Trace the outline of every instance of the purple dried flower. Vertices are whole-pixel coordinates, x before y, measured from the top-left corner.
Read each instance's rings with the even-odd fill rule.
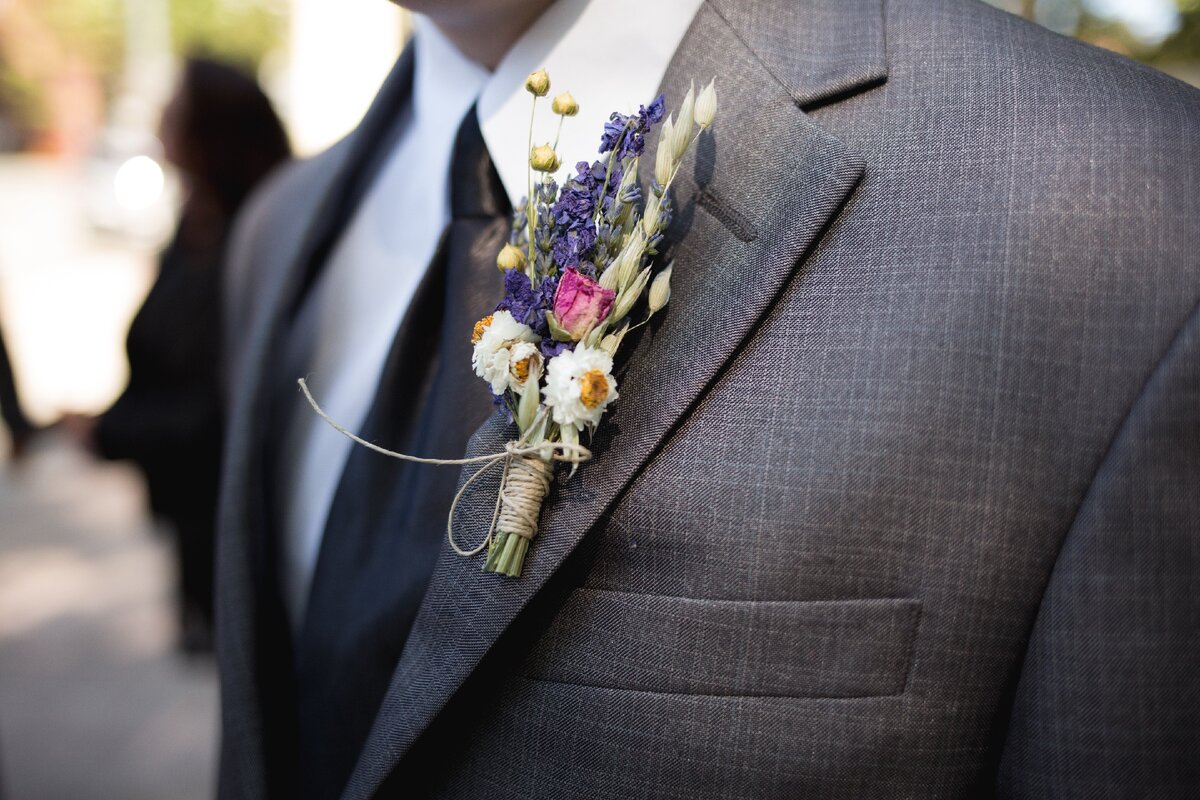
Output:
[[[532,322],[536,320],[536,315],[538,300],[536,295],[532,288],[529,277],[522,271],[517,269],[509,269],[504,272],[505,295],[496,308],[497,311],[506,310],[510,312],[516,321],[533,327]]]
[[[587,258],[595,244],[596,236],[595,217],[597,204],[600,200],[600,184],[603,180],[602,166],[598,163],[579,162],[576,166],[576,174],[564,184],[557,200],[551,209],[555,232],[552,247],[553,256],[560,269],[576,265]]]
[[[616,150],[617,159],[622,159],[640,156],[644,148],[644,136],[662,119],[665,112],[665,97],[660,94],[647,106],[640,106],[638,114],[631,117],[614,112],[607,123],[601,138],[600,153]]]
[[[544,337],[549,335],[549,329],[546,320],[546,312],[552,309],[559,281],[558,277],[550,276],[540,279],[536,290],[527,275],[519,270],[511,269],[505,271],[505,296],[496,307],[495,311],[508,310],[517,321],[527,325],[538,335]]]
[[[561,232],[551,248],[555,260],[561,269],[580,265],[586,261],[585,257],[591,250],[595,243],[596,237],[596,230],[594,224],[589,221],[585,226]]]
[[[504,394],[497,395],[493,393],[492,400],[494,407],[503,409],[507,424],[512,424],[514,420],[512,409]]]
[[[541,352],[544,358],[548,360],[567,350],[572,350],[574,347],[574,343],[568,342],[560,342],[548,337],[543,338],[539,346]]]

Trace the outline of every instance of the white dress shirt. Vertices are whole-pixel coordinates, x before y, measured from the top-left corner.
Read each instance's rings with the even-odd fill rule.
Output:
[[[312,291],[314,348],[307,377],[311,390],[332,418],[354,431],[364,424],[396,330],[450,220],[449,177],[454,136],[466,112],[477,102],[481,130],[506,191],[515,207],[527,192],[527,141],[531,96],[522,88],[526,75],[542,66],[551,74],[551,94],[540,102],[534,133],[535,143],[554,142],[559,119],[550,110],[550,97],[569,90],[580,104],[578,116],[566,119],[557,150],[564,162],[560,182],[579,160],[594,160],[603,126],[612,110],[630,114],[652,99],[674,53],[702,0],[558,0],[530,27],[491,73],[460,53],[425,17],[415,15],[413,95],[394,148],[339,240]],[[293,627],[300,625],[333,496],[353,444],[305,409],[295,415],[285,437],[281,471],[282,589]]]

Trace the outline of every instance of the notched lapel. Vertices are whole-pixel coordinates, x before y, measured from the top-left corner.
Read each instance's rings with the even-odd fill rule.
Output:
[[[305,187],[318,201],[300,204],[301,216],[285,234],[276,233],[279,249],[271,254],[283,264],[277,278],[263,286],[268,298],[250,333],[230,430],[245,434],[233,440],[223,468],[226,491],[222,512],[221,562],[224,566],[222,596],[237,597],[244,607],[223,616],[222,665],[225,695],[239,699],[223,706],[225,737],[232,731],[251,731],[240,741],[225,747],[223,757],[236,761],[236,766],[225,767],[247,785],[258,785],[265,792],[261,705],[255,674],[265,633],[257,629],[262,613],[250,613],[246,608],[261,609],[269,602],[263,590],[266,561],[270,556],[265,538],[268,523],[267,470],[273,380],[285,380],[290,387],[296,376],[281,376],[276,368],[291,310],[327,252],[327,247],[353,208],[347,190],[385,133],[397,107],[405,103],[411,82],[413,56],[410,48],[400,57],[362,123],[348,138],[317,158],[324,160]]]
[[[744,44],[753,30],[735,28],[725,10],[712,3],[702,6],[663,80],[669,108],[681,101],[689,80],[717,75],[722,106],[713,132],[688,159],[674,192],[677,217],[670,233],[675,263],[672,298],[661,324],[639,341],[620,380],[620,399],[612,408],[593,447],[596,456],[569,481],[557,480],[519,580],[482,572],[480,559],[464,559],[444,548],[389,689],[344,796],[351,799],[369,797],[454,694],[509,624],[632,480],[752,332],[846,200],[864,170],[861,160],[802,113],[800,101],[854,81],[823,67],[818,82],[797,86],[804,69],[788,70]],[[497,474],[467,491],[454,524],[460,543],[475,544],[487,533],[498,488]],[[468,455],[499,452],[514,431],[496,414],[473,437]],[[880,68],[855,72],[876,75]]]

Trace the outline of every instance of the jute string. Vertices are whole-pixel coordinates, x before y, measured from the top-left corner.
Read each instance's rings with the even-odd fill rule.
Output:
[[[550,461],[559,461],[578,464],[591,459],[591,451],[583,445],[564,442],[546,442],[534,445],[522,439],[507,442],[502,452],[460,459],[438,459],[418,457],[390,450],[360,438],[328,416],[312,395],[304,378],[299,378],[298,384],[310,406],[332,428],[356,443],[382,455],[409,462],[439,466],[462,466],[476,464],[483,465],[465,481],[454,496],[447,518],[447,538],[453,550],[461,556],[475,556],[490,544],[496,530],[516,534],[530,540],[535,535],[542,502],[549,490],[552,475]],[[466,490],[488,471],[498,465],[503,465],[501,483],[488,533],[478,546],[469,550],[460,547],[454,539],[453,525],[456,509]]]

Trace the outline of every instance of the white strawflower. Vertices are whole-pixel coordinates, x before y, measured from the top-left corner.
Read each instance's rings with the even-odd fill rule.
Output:
[[[474,345],[472,364],[476,375],[488,382],[494,394],[500,395],[511,385],[510,363],[513,349],[516,344],[537,342],[538,338],[528,326],[515,320],[509,311],[503,310],[482,319],[476,323],[472,338]]]
[[[536,343],[525,341],[520,341],[513,344],[509,350],[510,354],[509,359],[510,385],[521,388],[529,379],[536,381],[540,380],[542,374],[543,358]]]
[[[553,420],[561,426],[596,426],[608,405],[618,398],[615,380],[612,375],[612,358],[603,350],[580,344],[572,351],[567,349],[550,360],[547,366],[547,375],[544,397],[546,405],[551,408]]]

